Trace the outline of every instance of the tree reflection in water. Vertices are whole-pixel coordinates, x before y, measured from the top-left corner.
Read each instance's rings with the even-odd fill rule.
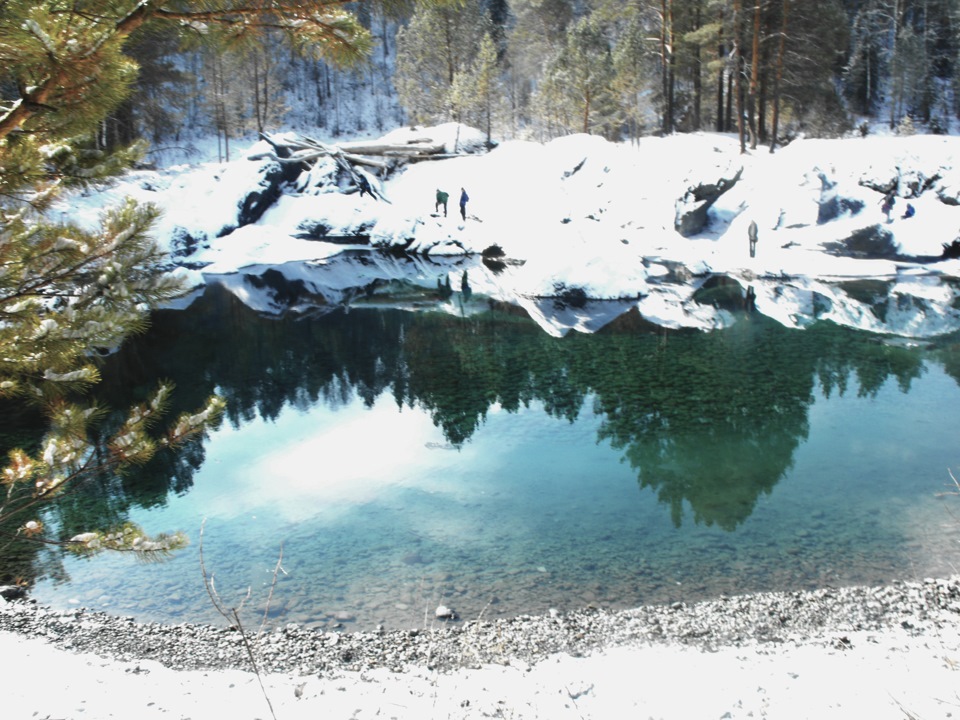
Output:
[[[651,488],[679,527],[687,506],[694,522],[734,530],[749,517],[762,493],[769,493],[791,467],[796,449],[809,434],[808,415],[818,386],[823,395],[853,393],[869,396],[892,378],[905,393],[928,361],[941,361],[954,378],[958,377],[955,345],[945,344],[937,351],[886,343],[876,337],[823,323],[803,331],[788,330],[762,316],[746,315],[729,329],[713,332],[667,331],[649,326],[634,312],[622,316],[597,333],[550,337],[515,308],[490,304],[489,311],[467,317],[392,309],[314,310],[311,314],[264,318],[218,286],[211,286],[188,310],[155,312],[150,333],[128,341],[121,351],[105,360],[97,400],[110,407],[127,407],[163,378],[177,384],[171,415],[196,406],[213,391],[227,398],[227,420],[237,428],[258,416],[270,421],[288,406],[305,411],[319,402],[335,408],[358,396],[368,405],[388,393],[398,406],[426,408],[451,445],[468,444],[493,406],[512,412],[538,401],[550,415],[574,422],[588,401],[601,419],[597,442],[608,442],[636,472],[640,488]],[[110,526],[123,520],[130,508],[164,504],[169,494],[186,493],[205,458],[202,441],[174,454],[163,455],[135,475],[108,477],[59,503],[56,520],[64,537],[92,526]]]
[[[186,409],[214,390],[228,399],[228,420],[237,427],[257,416],[271,420],[287,405],[304,410],[319,402],[335,407],[355,395],[369,405],[388,392],[399,406],[423,406],[452,445],[468,443],[494,404],[510,412],[539,400],[550,415],[574,421],[589,398],[603,419],[598,439],[620,450],[637,473],[640,486],[652,488],[680,525],[686,501],[696,522],[733,529],[748,517],[759,495],[770,492],[791,466],[794,452],[808,434],[808,412],[817,384],[823,393],[872,395],[891,377],[905,392],[931,354],[919,348],[886,344],[875,336],[825,324],[802,331],[789,330],[761,316],[746,317],[729,329],[708,333],[652,329],[630,313],[597,333],[550,337],[527,319],[501,307],[467,318],[438,313],[355,309],[301,317],[263,318],[218,287],[211,287],[188,311],[157,312],[149,335],[131,341],[105,364],[102,400],[121,408],[164,376],[177,384],[176,402]],[[161,502],[165,492],[182,492],[190,486],[190,474],[203,460],[202,446],[154,464],[148,474],[122,490],[138,504]]]

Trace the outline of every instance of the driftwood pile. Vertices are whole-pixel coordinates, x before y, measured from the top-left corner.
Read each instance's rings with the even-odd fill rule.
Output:
[[[331,145],[303,135],[285,135],[281,136],[264,133],[261,137],[273,147],[273,152],[251,156],[252,161],[267,158],[275,160],[286,166],[297,166],[301,169],[308,169],[320,158],[331,158],[360,187],[364,186],[358,168],[373,170],[379,177],[384,178],[406,163],[455,157],[456,154],[447,153],[444,142],[436,142],[429,138],[421,138],[402,143],[391,143],[381,140],[349,142],[335,145]]]
[[[455,157],[457,153],[447,153],[445,144],[425,137],[400,143],[381,140],[357,141],[331,145],[307,136],[296,134],[273,135],[262,132],[261,137],[272,147],[274,151],[251,156],[251,160],[271,159],[280,163],[286,170],[286,178],[296,177],[301,171],[311,169],[320,158],[331,158],[351,181],[355,188],[368,192],[379,199],[386,200],[369,183],[364,174],[371,172],[381,179],[385,179],[406,163]]]

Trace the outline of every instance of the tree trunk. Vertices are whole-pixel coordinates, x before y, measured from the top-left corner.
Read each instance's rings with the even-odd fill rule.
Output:
[[[744,65],[742,47],[741,17],[742,13],[742,0],[734,0],[734,54],[737,128],[741,154],[746,152],[744,121],[744,97],[742,80]]]
[[[889,125],[891,129],[895,128],[898,114],[898,106],[902,97],[903,90],[902,81],[898,82],[896,78],[891,78],[891,96]],[[897,58],[897,42],[900,26],[900,0],[893,0],[892,27],[890,58]]]
[[[668,77],[668,93],[669,125],[668,132],[673,133],[675,126],[675,120],[674,116],[675,106],[675,82],[676,58],[674,44],[674,27],[673,4],[672,0],[667,1],[668,13],[668,42],[669,54]]]
[[[736,70],[727,73],[726,90],[726,101],[724,127],[726,132],[730,132],[733,127],[733,108],[734,86],[734,77]]]
[[[582,131],[585,135],[589,133],[589,120],[591,104],[591,93],[588,91],[584,100]]]
[[[782,0],[782,21],[777,56],[773,88],[773,111],[770,144],[770,152],[773,153],[777,142],[779,127],[780,89],[783,73],[785,50],[788,26],[788,20],[790,5],[790,0]]]
[[[259,61],[258,51],[254,50],[252,54],[254,93],[254,115],[258,133],[262,133],[264,129],[263,109],[265,105],[264,100],[261,96],[261,83]]]
[[[702,74],[701,47],[699,43],[694,47],[693,68],[693,88],[694,92],[692,130],[697,131],[701,130],[702,118]],[[694,30],[698,30],[701,26],[701,2],[697,0],[694,11]]]
[[[767,78],[768,74],[767,65],[767,60],[765,57],[760,73],[760,79],[757,100],[757,130],[760,144],[767,142],[768,138],[766,131],[766,124],[768,97],[768,85]]]
[[[661,0],[661,29],[660,38],[661,72],[661,87],[663,107],[662,116],[662,134],[670,134],[673,122],[672,116],[673,110],[671,103],[670,88],[668,50],[669,45],[668,38],[668,5],[672,0]]]
[[[389,41],[388,25],[386,13],[381,10],[379,14],[379,18],[381,22],[381,39],[383,50],[384,58],[389,58],[390,54]]]
[[[761,13],[761,0],[755,0],[753,12],[753,22],[751,56],[751,72],[747,105],[750,135],[750,149],[756,149],[758,141],[758,133],[756,121],[758,88],[760,67],[760,47]]]
[[[717,52],[719,69],[717,75],[716,116],[716,132],[725,132],[724,113],[724,85],[725,79],[724,66],[725,48],[723,42],[722,26],[723,16],[721,9],[720,14],[720,28],[718,34],[718,45]]]

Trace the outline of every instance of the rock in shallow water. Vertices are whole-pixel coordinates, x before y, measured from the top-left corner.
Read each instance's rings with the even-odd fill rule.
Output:
[[[440,604],[435,611],[435,616],[437,619],[448,620],[453,620],[457,619],[457,615],[455,611],[447,606]]]

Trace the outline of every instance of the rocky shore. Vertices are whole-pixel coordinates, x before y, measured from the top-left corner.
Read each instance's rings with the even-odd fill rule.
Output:
[[[911,582],[894,582],[886,586],[829,588],[808,592],[776,592],[721,598],[689,605],[681,603],[613,612],[595,608],[493,621],[437,621],[429,627],[395,631],[340,633],[306,630],[291,624],[258,635],[255,628],[246,628],[244,634],[233,628],[181,624],[161,625],[80,609],[60,612],[45,608],[28,599],[0,601],[0,630],[46,640],[57,648],[106,656],[123,661],[153,660],[175,670],[252,669],[244,640],[245,633],[262,672],[320,676],[339,671],[401,670],[417,667],[443,672],[491,664],[534,663],[561,652],[576,658],[597,650],[625,646],[671,644],[706,649],[820,639],[842,651],[849,642],[845,634],[894,628],[920,637],[960,623],[960,576]]]

